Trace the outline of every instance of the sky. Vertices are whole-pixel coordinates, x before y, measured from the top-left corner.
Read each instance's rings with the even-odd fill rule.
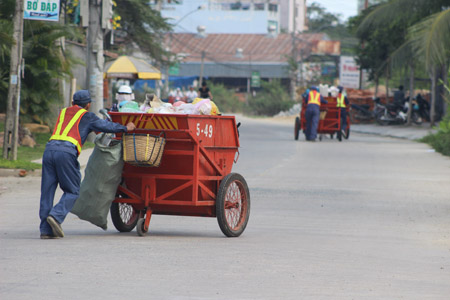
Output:
[[[309,5],[313,3],[314,2],[318,3],[323,7],[325,7],[328,12],[335,14],[341,14],[342,16],[342,20],[344,21],[348,19],[348,17],[357,15],[357,0],[307,0],[307,5]]]

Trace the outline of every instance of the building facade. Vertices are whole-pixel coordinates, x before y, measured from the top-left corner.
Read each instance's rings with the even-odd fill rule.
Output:
[[[297,33],[305,30],[306,8],[306,0],[193,0],[188,0],[173,1],[167,0],[158,5],[154,4],[161,12],[162,16],[169,19],[174,26],[174,32],[179,33],[196,33],[198,26],[203,26],[207,33],[218,34],[218,33],[235,34],[263,34],[267,33],[269,28],[273,28],[277,33],[284,32],[291,32],[295,28]]]

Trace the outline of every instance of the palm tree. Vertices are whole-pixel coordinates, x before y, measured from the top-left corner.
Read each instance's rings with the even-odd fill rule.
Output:
[[[391,0],[383,4],[379,5],[366,16],[360,26],[359,30],[367,30],[372,27],[384,26],[394,20],[407,22],[408,26],[408,35],[405,43],[392,52],[389,59],[399,62],[399,58],[407,59],[411,62],[424,64],[429,73],[432,84],[432,102],[430,126],[433,126],[435,121],[436,95],[436,70],[441,69],[447,69],[449,54],[448,50],[450,45],[450,11],[447,0]],[[412,71],[413,69],[413,64],[409,64]],[[411,55],[404,55],[407,51]],[[411,89],[414,83],[410,83]]]

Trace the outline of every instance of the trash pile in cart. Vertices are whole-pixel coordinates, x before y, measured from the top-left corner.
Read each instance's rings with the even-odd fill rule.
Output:
[[[153,95],[146,95],[146,99],[144,103],[140,106],[137,102],[133,101],[129,101],[121,105],[118,109],[119,112],[148,113],[171,114],[184,114],[207,115],[219,115],[221,114],[216,104],[210,99],[197,98],[196,97],[192,103],[188,103],[181,101],[174,102],[173,104],[165,102],[161,100],[156,96],[152,94]]]

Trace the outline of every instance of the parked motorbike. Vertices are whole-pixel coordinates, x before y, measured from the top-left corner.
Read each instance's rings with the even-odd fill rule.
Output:
[[[403,106],[395,104],[379,104],[378,111],[376,115],[376,120],[378,124],[383,125],[388,125],[405,124],[407,121],[408,112],[409,108],[409,99],[406,99]],[[413,99],[412,103],[411,120],[414,123],[418,125],[422,123],[422,119],[419,113],[419,106],[417,100]]]
[[[402,124],[406,123],[407,119],[407,114],[403,111],[404,109],[400,106],[395,104],[391,104],[389,103],[387,104],[380,104],[379,109],[379,110],[376,115],[376,122],[381,125],[389,125]]]
[[[430,121],[430,106],[427,100],[424,99],[420,93],[415,96],[417,97],[413,98],[416,100],[418,107],[418,112],[421,118],[425,121]]]
[[[350,115],[352,123],[356,123],[363,122],[368,122],[373,121],[383,108],[381,103],[380,102],[380,98],[375,98],[373,99],[374,103],[372,111],[370,108],[370,105],[366,104],[360,105],[355,104],[351,104],[351,107],[353,111]]]

